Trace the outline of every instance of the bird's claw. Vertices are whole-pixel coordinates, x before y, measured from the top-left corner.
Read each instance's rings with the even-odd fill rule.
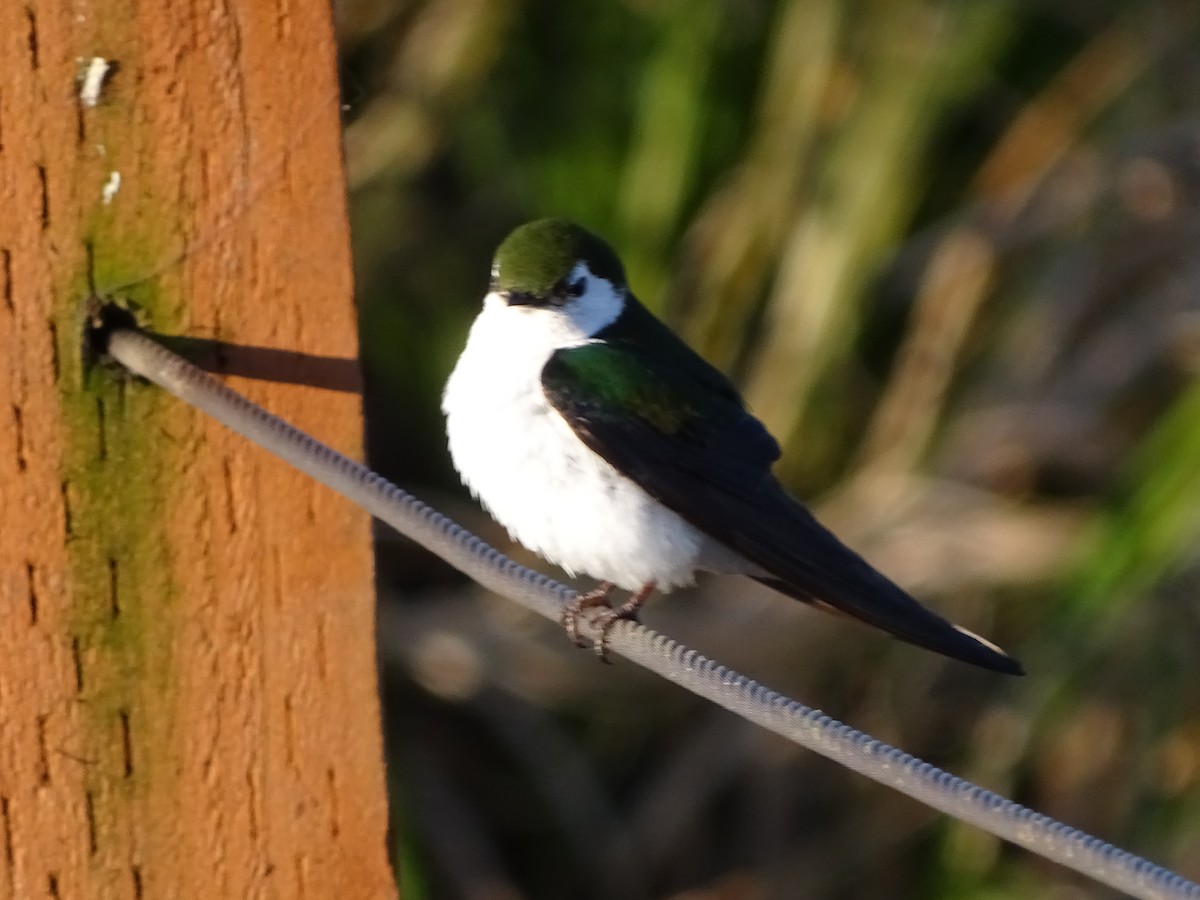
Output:
[[[564,609],[561,621],[569,639],[575,646],[581,648],[586,646],[586,642],[579,633],[578,623],[579,619],[582,614],[582,609],[575,603],[571,603]]]
[[[612,664],[608,656],[608,641],[611,630],[621,621],[638,621],[636,609],[626,611],[624,606],[618,609],[607,609],[596,614],[591,620],[592,625],[600,632],[592,647],[598,659],[607,664]]]
[[[585,610],[597,607],[604,607],[588,620],[599,633],[592,646],[601,662],[610,663],[607,655],[609,634],[619,621],[638,621],[638,611],[653,589],[655,583],[649,583],[631,595],[625,603],[615,609],[609,607],[609,597],[613,588],[612,583],[604,582],[590,592],[577,596],[563,611],[562,622],[569,638],[578,647],[587,647],[587,642],[579,633],[578,623]]]
[[[582,648],[587,646],[587,642],[580,636],[578,626],[579,620],[585,609],[608,605],[609,597],[614,586],[611,582],[601,582],[596,588],[584,594],[580,594],[564,608],[561,621],[569,638],[575,646]]]

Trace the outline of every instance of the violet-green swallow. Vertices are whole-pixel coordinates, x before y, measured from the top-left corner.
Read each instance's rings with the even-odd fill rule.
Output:
[[[781,454],[777,442],[748,410],[733,384],[650,313],[629,290],[620,260],[610,246],[579,226],[560,219],[543,219],[518,227],[500,245],[492,267],[490,288],[444,391],[443,403],[452,462],[466,485],[515,540],[571,573],[589,575],[602,583],[577,601],[564,618],[570,632],[583,606],[606,604],[613,586],[633,592],[628,603],[604,614],[605,631],[617,617],[631,617],[650,592],[692,584],[697,571],[746,575],[798,600],[854,617],[912,643],[996,671],[1019,674],[1022,666],[993,644],[929,611],[841,542],[781,486],[770,470]]]

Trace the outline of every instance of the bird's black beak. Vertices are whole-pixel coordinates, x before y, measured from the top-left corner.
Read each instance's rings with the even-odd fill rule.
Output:
[[[507,306],[533,306],[538,305],[542,302],[532,293],[524,292],[509,291],[501,294]]]

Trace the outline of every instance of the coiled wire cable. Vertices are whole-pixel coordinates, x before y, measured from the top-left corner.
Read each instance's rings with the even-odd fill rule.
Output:
[[[621,621],[608,634],[609,649],[752,722],[945,813],[1073,869],[1097,881],[1139,898],[1200,898],[1200,885],[1153,863],[950,774],[760,684],[634,622]],[[156,384],[319,481],[447,561],[484,586],[552,619],[560,619],[563,605],[576,595],[571,589],[513,561],[410,494],[253,403],[139,331],[118,327],[107,333],[106,352],[130,371]],[[585,619],[580,632],[593,639],[599,636]]]

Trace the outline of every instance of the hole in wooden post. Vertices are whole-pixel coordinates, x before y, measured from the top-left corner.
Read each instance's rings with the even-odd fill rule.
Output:
[[[121,710],[119,714],[122,734],[122,742],[124,761],[124,778],[130,778],[133,774],[133,757],[130,718],[130,713],[126,710]]]
[[[3,296],[6,307],[10,313],[15,314],[14,291],[12,276],[12,254],[10,250],[5,249],[0,252],[0,270],[3,274],[4,285],[3,292]]]
[[[121,611],[119,591],[118,563],[114,557],[109,557],[107,561],[109,578],[109,588],[110,612],[113,619],[119,618]]]
[[[31,69],[36,72],[40,68],[39,49],[39,42],[36,17],[33,9],[27,6],[25,10],[28,28],[27,36]]]
[[[327,776],[330,804],[330,829],[332,837],[337,838],[340,834],[339,798],[335,770],[331,767],[327,769]]]
[[[62,481],[60,488],[63,512],[64,512],[64,535],[69,540],[72,536],[72,518],[70,501],[69,496],[69,486],[67,481]]]
[[[38,166],[37,170],[40,187],[41,219],[41,225],[43,230],[48,229],[50,222],[50,213],[48,179],[47,170],[45,166]]]
[[[87,310],[87,318],[90,319],[95,313],[95,305],[92,301],[93,297],[98,302],[95,273],[96,269],[95,260],[95,246],[93,241],[85,239],[84,244],[86,263],[87,281],[90,295]]]
[[[44,786],[51,782],[46,737],[46,724],[47,716],[43,714],[36,717],[36,724],[38,747],[37,775],[39,783]]]
[[[221,461],[226,505],[226,516],[230,536],[235,535],[238,531],[236,494],[232,470],[228,457]]]
[[[273,564],[270,581],[273,587],[273,599],[276,610],[283,610],[285,603],[284,582],[284,574],[286,570],[280,545],[276,543],[271,547]]]
[[[3,849],[6,862],[10,872],[14,862],[13,832],[11,820],[10,799],[6,796],[0,796],[0,826],[3,832]]]
[[[285,694],[283,701],[284,715],[285,759],[288,764],[294,766],[296,761],[295,748],[295,731],[294,714],[292,694],[290,692]]]
[[[137,319],[131,311],[94,294],[87,298],[83,331],[81,335],[82,352],[85,366],[93,365],[107,354],[109,337],[113,331],[121,329],[137,329]]]
[[[13,421],[14,433],[14,438],[16,446],[16,459],[18,471],[24,473],[27,469],[27,461],[25,455],[24,438],[23,415],[21,407],[14,403],[11,408]]]
[[[97,853],[97,836],[94,803],[94,797],[91,791],[85,791],[85,810],[88,838],[89,854],[93,856]]]
[[[82,695],[84,688],[84,682],[82,658],[79,637],[72,637],[71,650],[74,671],[76,691],[78,695]]]
[[[251,842],[257,843],[259,836],[258,809],[258,797],[253,772],[247,771],[245,776],[247,788],[246,800],[248,815],[248,835]]]
[[[30,615],[30,623],[31,627],[36,627],[39,619],[39,609],[40,603],[35,582],[36,569],[32,562],[27,561],[25,565],[27,581],[27,596]]]
[[[51,365],[53,378],[56,383],[60,380],[61,372],[58,341],[57,334],[57,325],[52,321],[47,323],[47,327],[50,341]]]
[[[102,462],[107,459],[106,411],[103,400],[97,396],[96,401],[97,423],[97,455],[98,461]]]

